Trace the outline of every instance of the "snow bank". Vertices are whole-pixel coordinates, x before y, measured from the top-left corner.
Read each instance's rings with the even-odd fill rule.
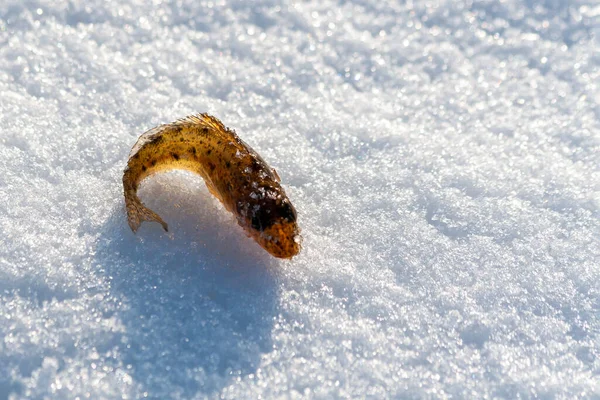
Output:
[[[600,8],[594,1],[368,2],[187,1],[93,1],[3,0],[0,17],[0,398],[105,398],[276,397],[469,397],[600,396]],[[195,112],[211,112],[233,128],[277,170],[299,213],[305,249],[291,263],[274,260],[249,239],[195,176],[174,171],[146,181],[141,197],[168,222],[172,233],[164,234],[158,224],[144,224],[136,236],[126,226],[120,178],[131,146],[144,130]]]

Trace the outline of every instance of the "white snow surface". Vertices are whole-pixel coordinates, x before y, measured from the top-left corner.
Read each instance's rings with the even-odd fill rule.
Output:
[[[600,4],[594,0],[379,1],[375,0],[297,2],[221,0],[200,1],[0,0],[0,399],[37,398],[433,398],[600,397]],[[181,172],[163,173],[144,181],[141,198],[170,224],[169,234],[157,224],[145,223],[135,236],[126,224],[121,179],[129,151],[142,131],[200,111],[215,114],[276,168],[298,213],[304,248],[291,262],[274,259],[248,238],[197,176]]]

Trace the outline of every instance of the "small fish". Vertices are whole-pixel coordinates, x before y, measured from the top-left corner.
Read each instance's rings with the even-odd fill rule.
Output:
[[[234,214],[239,225],[261,246],[272,255],[279,258],[291,258],[300,252],[300,238],[296,211],[279,183],[279,176],[253,149],[240,139],[234,131],[227,128],[216,118],[207,114],[198,114],[181,119],[172,123],[158,126],[142,134],[132,149],[123,177],[124,194],[129,226],[135,233],[143,220],[159,222],[166,232],[168,227],[161,217],[144,205],[136,194],[142,180],[153,173],[173,169],[185,169],[199,174],[204,180],[210,192],[222,202],[226,209]]]

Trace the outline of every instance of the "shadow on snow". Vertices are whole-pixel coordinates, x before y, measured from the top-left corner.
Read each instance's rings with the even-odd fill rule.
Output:
[[[171,233],[165,234],[158,224],[144,223],[135,236],[129,229],[122,204],[115,208],[100,237],[96,254],[97,269],[110,283],[111,298],[116,302],[115,313],[124,326],[125,332],[118,347],[124,365],[136,383],[153,397],[189,396],[198,393],[213,393],[222,389],[233,378],[255,373],[262,354],[272,350],[271,330],[278,306],[277,262],[245,236],[225,210],[218,210],[215,202],[208,193],[197,185],[191,189],[187,186],[174,188],[181,180],[166,184],[168,177],[159,176],[147,183],[142,191],[142,198],[170,224]]]

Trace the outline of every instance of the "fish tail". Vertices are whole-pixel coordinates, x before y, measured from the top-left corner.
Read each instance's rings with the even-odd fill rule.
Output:
[[[168,232],[168,226],[166,222],[164,222],[160,216],[145,206],[140,200],[136,193],[136,189],[124,180],[125,202],[129,226],[134,233],[137,231],[142,221],[154,221],[160,223],[164,230]]]
[[[168,232],[168,226],[166,222],[164,222],[160,216],[148,208],[143,205],[139,199],[134,200],[126,198],[126,206],[128,219],[128,223],[133,232],[137,231],[142,221],[153,221],[157,222],[161,224],[164,230]]]

